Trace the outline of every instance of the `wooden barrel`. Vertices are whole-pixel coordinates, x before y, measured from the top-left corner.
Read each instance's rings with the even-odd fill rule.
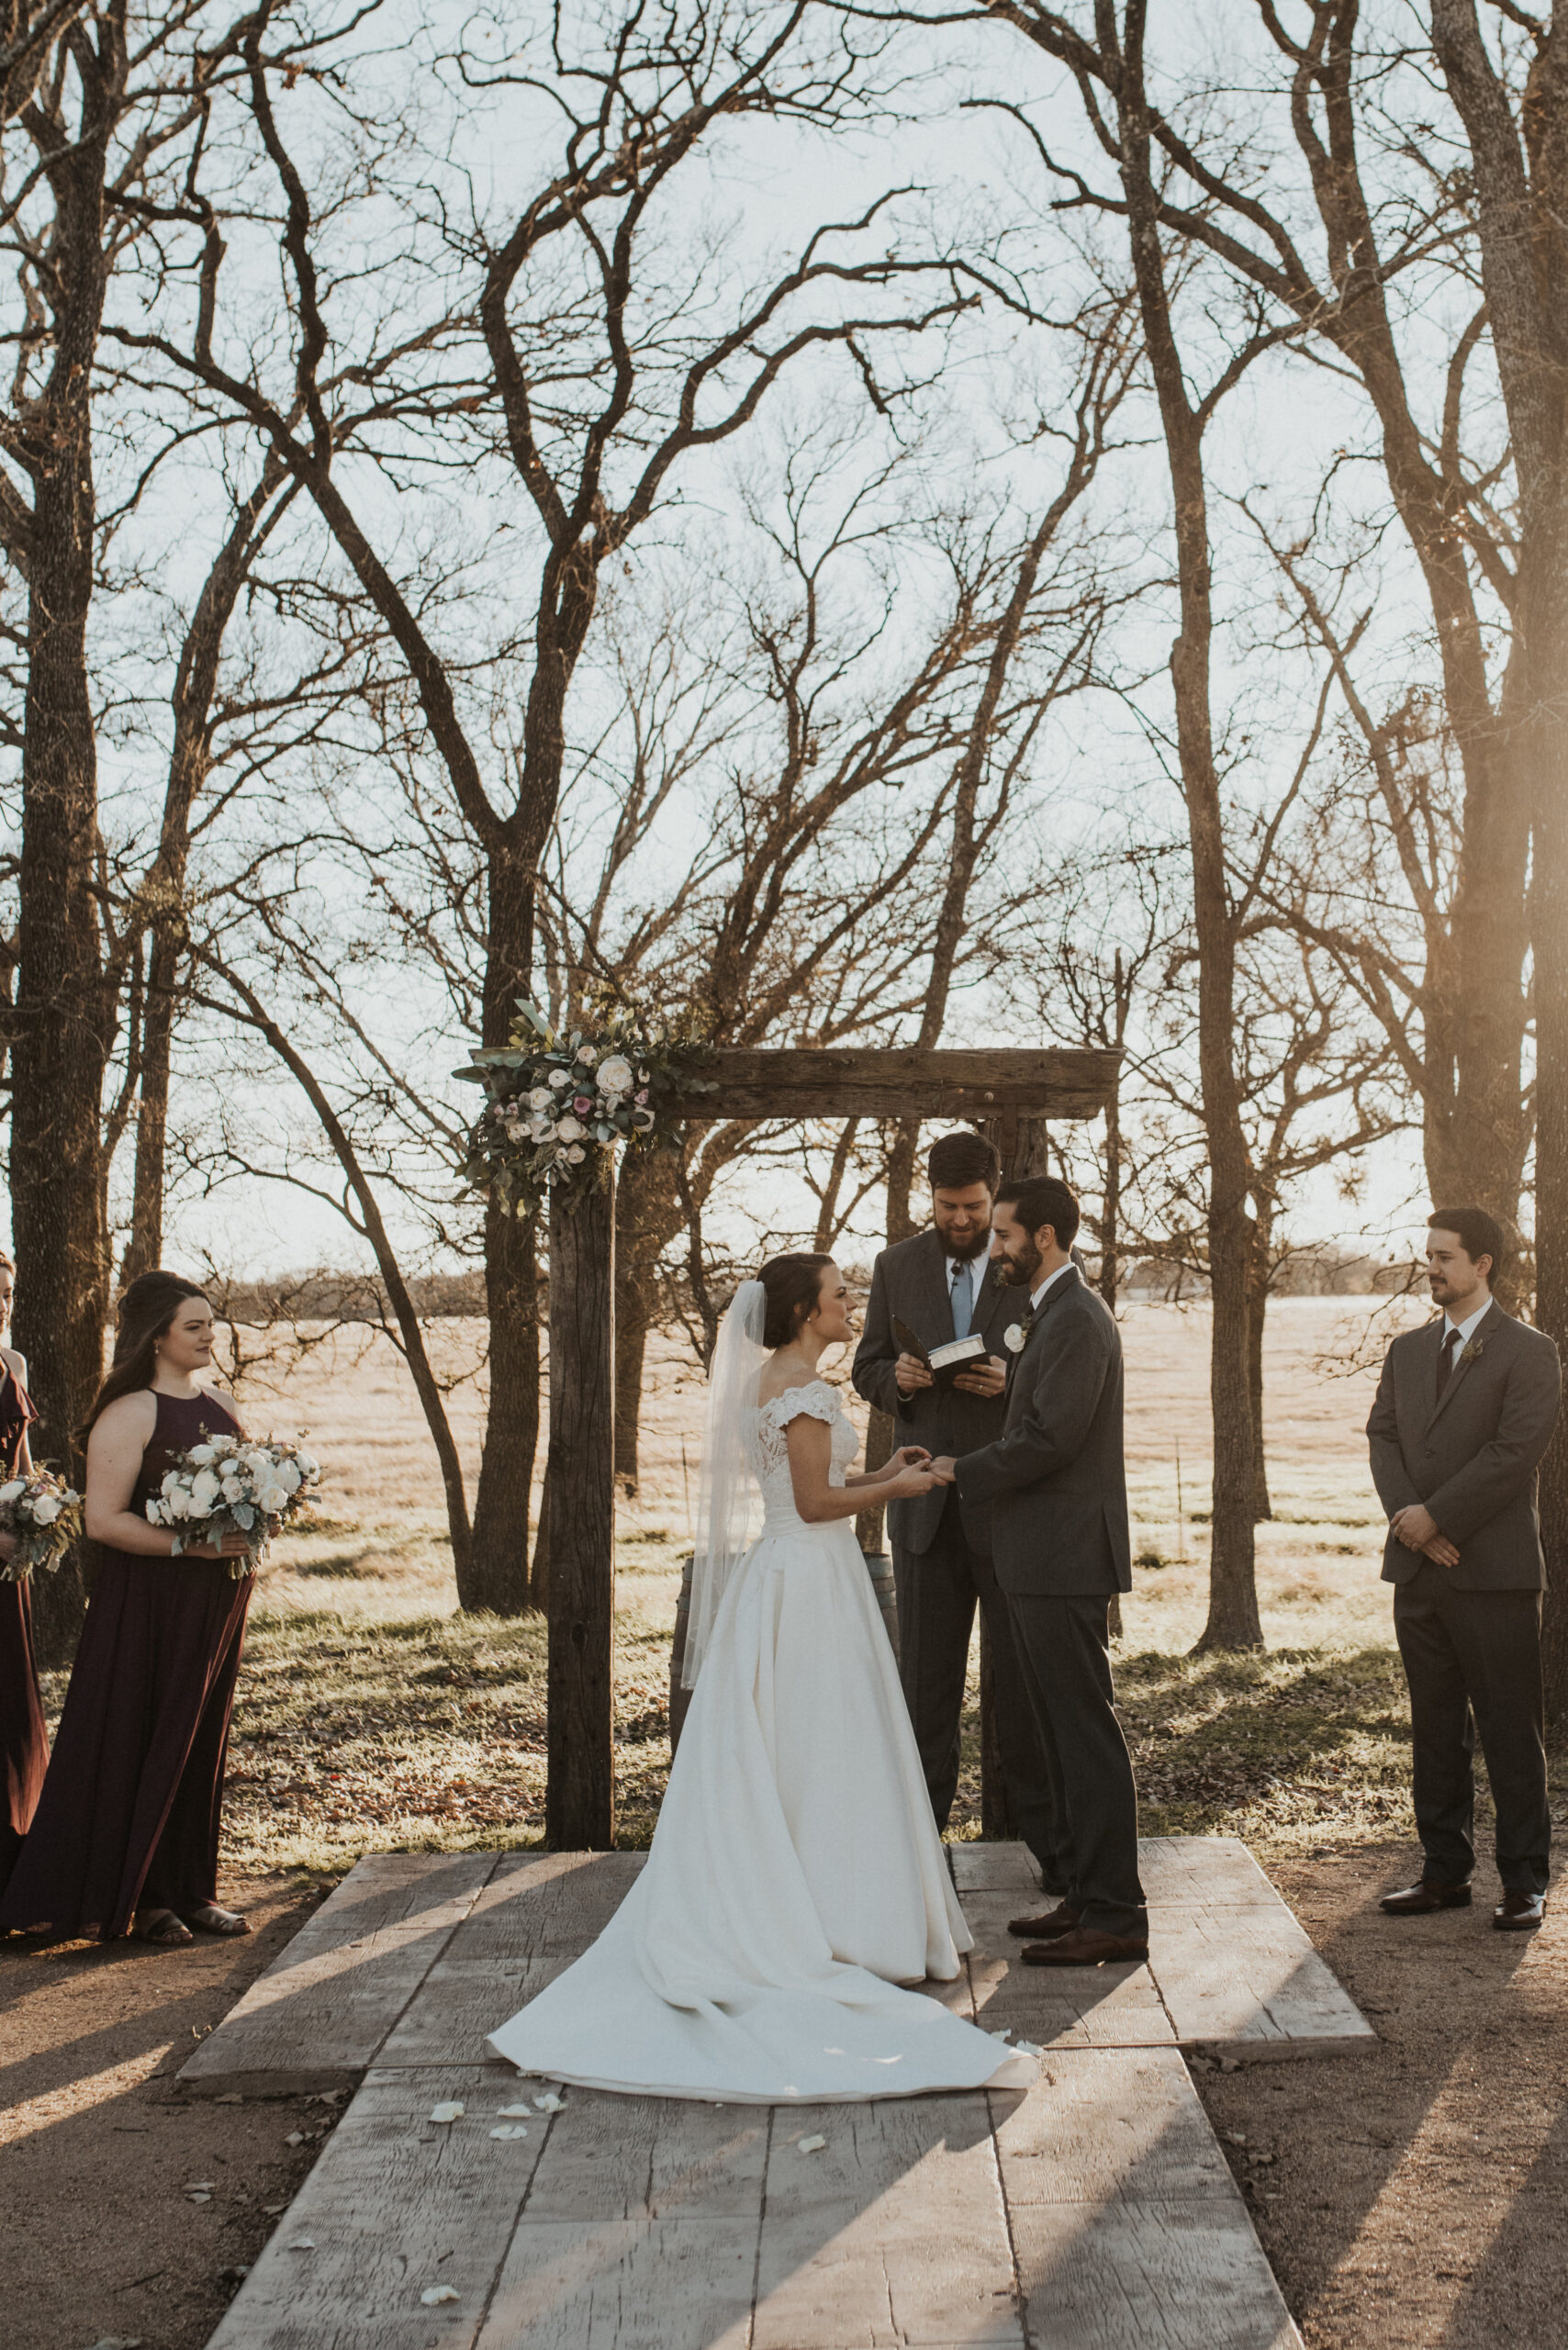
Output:
[[[689,1617],[694,1568],[694,1554],[687,1554],[682,1562],[682,1575],[670,1656],[668,1692],[668,1712],[672,1762],[677,1750],[692,1694],[680,1684]],[[899,1653],[895,1585],[890,1557],[886,1553],[863,1553],[895,1659]]]

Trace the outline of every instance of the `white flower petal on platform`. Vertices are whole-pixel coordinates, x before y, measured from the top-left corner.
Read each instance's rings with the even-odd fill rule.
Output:
[[[519,2124],[504,2124],[491,2129],[489,2135],[492,2140],[511,2141],[526,2139],[529,2133],[527,2126]]]
[[[463,2118],[466,2109],[462,2100],[449,2100],[439,2103],[431,2109],[429,2119],[432,2123],[450,2124]]]
[[[447,2285],[439,2285],[421,2291],[420,2300],[422,2305],[431,2306],[457,2301],[461,2297],[456,2289]]]
[[[532,2101],[536,2110],[553,2114],[565,2110],[565,2101],[553,2090],[543,2096],[535,2097]]]
[[[827,2143],[824,2135],[815,2134],[801,2137],[797,2143],[798,2151],[803,2154],[813,2153],[823,2149]]]
[[[528,2119],[532,2117],[532,2108],[526,2104],[515,2104],[498,2109],[498,2119]]]
[[[1044,2052],[1041,2044],[1021,2038],[1014,2042],[1014,2052],[1027,2056],[1039,2057]]]
[[[312,2251],[317,2248],[314,2240],[303,2236],[291,2241],[286,2248],[290,2251]]]

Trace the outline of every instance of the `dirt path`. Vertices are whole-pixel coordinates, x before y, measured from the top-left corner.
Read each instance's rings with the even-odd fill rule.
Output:
[[[220,1897],[246,1908],[259,1930],[239,1943],[202,1940],[190,1949],[162,1953],[129,1942],[46,1951],[14,1942],[0,1947],[0,2290],[6,2350],[89,2350],[89,2344],[141,2343],[149,2350],[200,2350],[236,2288],[235,2271],[252,2260],[307,2170],[331,2109],[303,2101],[242,2106],[186,2102],[172,2081],[188,2053],[276,1953],[321,1895],[294,1879],[230,1880]]]
[[[1376,1908],[1377,1896],[1418,1874],[1418,1855],[1408,1846],[1274,1867],[1273,1878],[1381,2036],[1379,2048],[1357,2058],[1198,2072],[1199,2087],[1223,2142],[1235,2132],[1246,2145],[1226,2144],[1278,2278],[1311,2350],[1560,2350],[1568,2332],[1568,1898],[1562,1896],[1538,1936],[1499,1934],[1489,1924],[1496,1881],[1489,1867],[1477,1874],[1475,1907],[1426,1919],[1390,1921]]]

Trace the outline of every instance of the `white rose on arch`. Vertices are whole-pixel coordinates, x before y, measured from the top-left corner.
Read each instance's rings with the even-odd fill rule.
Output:
[[[547,1085],[534,1085],[526,1094],[526,1102],[529,1109],[537,1112],[547,1111],[553,1107],[553,1097]]]
[[[555,1129],[556,1138],[568,1145],[577,1143],[584,1134],[586,1130],[581,1122],[573,1114],[567,1113],[559,1120]]]
[[[618,1095],[631,1091],[633,1084],[633,1070],[630,1062],[622,1056],[613,1055],[607,1058],[599,1069],[599,1084],[600,1091],[608,1094]]]
[[[580,1144],[573,1144],[566,1150],[565,1154],[567,1162],[573,1165],[578,1165],[585,1161],[587,1155],[586,1151]]]
[[[568,1072],[563,1069],[557,1069],[550,1070],[548,1080],[549,1087],[557,1090],[564,1088],[570,1082]]]

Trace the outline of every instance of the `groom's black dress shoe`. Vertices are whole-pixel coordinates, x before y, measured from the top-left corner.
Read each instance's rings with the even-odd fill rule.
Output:
[[[1023,1963],[1030,1965],[1095,1966],[1107,1963],[1147,1962],[1148,1952],[1148,1938],[1126,1937],[1078,1925],[1053,1940],[1028,1946],[1022,1953]]]
[[[1472,1889],[1469,1884],[1443,1886],[1424,1879],[1417,1884],[1383,1897],[1379,1905],[1384,1913],[1394,1917],[1429,1914],[1443,1909],[1469,1907],[1472,1901]]]
[[[1544,1895],[1516,1889],[1505,1889],[1503,1899],[1493,1911],[1493,1927],[1502,1930],[1531,1930],[1544,1923]]]
[[[1047,1941],[1070,1932],[1081,1923],[1081,1912],[1064,1899],[1053,1910],[1033,1917],[1017,1919],[1010,1921],[1008,1931],[1013,1935],[1027,1941]]]

